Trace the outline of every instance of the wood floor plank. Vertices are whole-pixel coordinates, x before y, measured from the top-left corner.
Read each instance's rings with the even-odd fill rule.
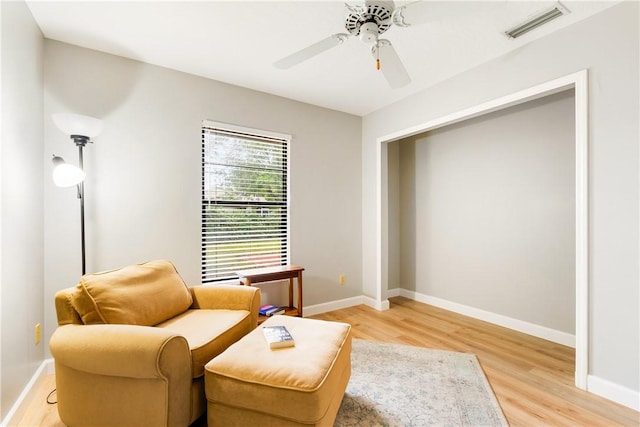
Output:
[[[400,297],[390,299],[391,309],[381,312],[366,306],[357,306],[321,314],[313,318],[351,323],[354,337],[375,341],[399,343],[443,350],[473,353],[477,356],[486,375],[511,426],[640,426],[640,413],[574,387],[575,353],[574,349],[415,301]],[[29,405],[16,426],[39,426],[62,427],[55,405],[48,405],[45,401],[47,395],[55,386],[55,377],[51,375],[42,378],[31,393]]]

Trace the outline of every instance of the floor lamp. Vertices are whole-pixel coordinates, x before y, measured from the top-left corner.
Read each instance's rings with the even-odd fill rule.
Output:
[[[84,217],[84,180],[86,176],[83,170],[83,150],[87,143],[92,142],[90,139],[98,135],[102,129],[102,121],[92,117],[75,114],[63,113],[52,115],[53,122],[62,132],[70,136],[70,137],[78,148],[79,158],[79,167],[68,164],[60,157],[54,155],[52,161],[54,165],[53,176],[54,183],[60,187],[70,187],[76,185],[78,197],[80,201],[81,250],[82,256],[82,275],[86,274],[85,224]]]

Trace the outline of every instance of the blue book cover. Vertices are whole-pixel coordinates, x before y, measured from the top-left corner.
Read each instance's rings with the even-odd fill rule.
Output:
[[[279,307],[272,305],[263,305],[265,306],[261,306],[259,310],[259,314],[263,315],[267,315],[271,312],[273,312],[279,310]]]

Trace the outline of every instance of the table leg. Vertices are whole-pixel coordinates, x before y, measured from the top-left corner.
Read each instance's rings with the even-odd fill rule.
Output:
[[[298,290],[298,313],[299,317],[303,317],[303,313],[302,294],[302,272],[300,271],[299,270],[297,278]]]
[[[289,296],[289,307],[293,307],[293,279],[291,276],[289,279],[289,288],[288,292]]]

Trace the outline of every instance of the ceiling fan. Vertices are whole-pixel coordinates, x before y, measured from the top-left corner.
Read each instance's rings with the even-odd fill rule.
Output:
[[[285,57],[274,63],[275,68],[287,69],[343,43],[351,36],[357,37],[365,44],[371,46],[371,52],[375,60],[376,68],[380,70],[391,87],[395,89],[407,85],[411,80],[395,49],[389,40],[378,38],[393,25],[405,27],[422,23],[439,18],[428,2],[419,1],[395,8],[394,1],[366,0],[364,4],[352,5],[346,3],[345,26],[348,33],[337,33]]]

